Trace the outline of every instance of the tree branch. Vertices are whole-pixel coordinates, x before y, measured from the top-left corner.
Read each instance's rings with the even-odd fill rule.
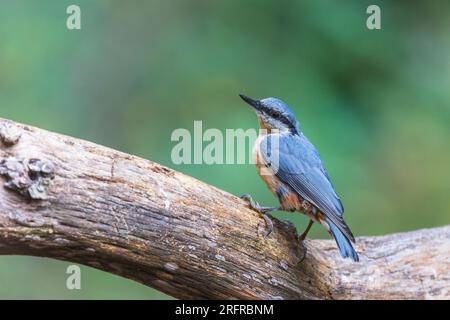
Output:
[[[0,119],[0,171],[4,184],[0,191],[0,254],[16,254],[48,257],[80,263],[134,280],[178,298],[239,299],[330,299],[450,298],[450,226],[381,237],[358,238],[356,247],[361,259],[360,264],[341,259],[333,240],[314,240],[305,242],[308,252],[305,260],[299,263],[304,253],[296,238],[295,228],[291,225],[274,219],[274,232],[264,240],[265,224],[259,214],[247,208],[239,198],[158,164],[87,142]]]

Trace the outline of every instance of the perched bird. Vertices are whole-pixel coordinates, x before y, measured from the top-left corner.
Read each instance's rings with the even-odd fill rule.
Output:
[[[239,96],[256,111],[261,129],[260,134],[255,143],[253,151],[258,172],[273,194],[277,196],[280,204],[280,208],[261,207],[248,195],[242,196],[252,208],[263,214],[271,232],[272,224],[266,213],[276,210],[302,212],[310,218],[308,226],[299,239],[304,240],[313,223],[317,222],[324,226],[329,233],[334,237],[342,257],[349,257],[357,262],[359,258],[351,243],[355,241],[353,234],[343,219],[344,208],[334,189],[329,176],[324,168],[319,153],[309,140],[303,134],[293,112],[283,101],[275,98],[268,98],[260,100],[255,100],[243,95]]]

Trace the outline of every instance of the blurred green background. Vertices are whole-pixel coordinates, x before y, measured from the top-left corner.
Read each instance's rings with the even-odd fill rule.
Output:
[[[251,193],[263,205],[275,205],[276,201],[266,188],[251,165],[174,165],[171,161],[171,132],[178,127],[192,129],[194,120],[203,120],[203,128],[257,128],[256,116],[236,95],[241,92],[256,98],[271,96],[282,98],[295,110],[305,133],[318,148],[346,209],[346,220],[356,235],[376,235],[444,225],[450,223],[450,1],[364,1],[360,0],[268,1],[209,0],[195,1],[122,1],[0,0],[0,116],[105,145],[161,163],[237,195]],[[82,266],[82,290],[68,291],[65,286],[67,263],[32,257],[0,257],[0,298],[163,298],[169,297],[131,281]],[[74,2],[82,8],[82,31],[69,31],[66,27],[66,7]],[[382,31],[369,31],[366,27],[366,9],[369,4],[379,4],[382,11]],[[298,214],[274,213],[277,217],[294,221],[300,230],[308,221]],[[322,228],[315,226],[310,234],[313,238],[329,238]]]

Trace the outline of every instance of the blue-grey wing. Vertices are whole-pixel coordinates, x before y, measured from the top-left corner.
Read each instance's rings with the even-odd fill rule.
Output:
[[[329,177],[315,148],[303,135],[298,136],[286,135],[269,135],[261,141],[260,150],[264,162],[270,164],[278,179],[289,186],[298,193],[301,197],[314,205],[330,219],[339,229],[350,237],[350,239],[354,239],[353,235],[343,220],[343,215],[344,209],[342,204],[334,189]]]

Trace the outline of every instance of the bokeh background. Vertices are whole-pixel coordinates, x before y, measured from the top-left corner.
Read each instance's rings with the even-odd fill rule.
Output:
[[[345,0],[284,1],[194,0],[151,1],[89,0],[66,1],[0,0],[0,116],[105,145],[161,163],[237,195],[251,193],[263,205],[275,205],[276,201],[259,178],[251,165],[174,165],[171,161],[171,132],[177,128],[192,129],[194,120],[203,120],[203,128],[257,128],[255,115],[236,95],[241,92],[256,98],[271,96],[282,98],[294,109],[306,134],[318,148],[346,209],[346,220],[356,235],[376,235],[444,225],[450,223],[450,1],[381,1]],[[165,299],[170,297],[131,281],[82,266],[82,290],[68,291],[65,286],[67,263],[32,257],[0,257],[0,298],[64,298]],[[369,31],[366,27],[366,9],[369,4],[379,4],[382,11],[382,31]],[[82,10],[82,31],[69,31],[66,27],[66,7],[75,2]],[[293,220],[301,230],[308,221],[300,215],[274,213],[276,217]],[[316,225],[310,234],[312,238],[329,237]]]

